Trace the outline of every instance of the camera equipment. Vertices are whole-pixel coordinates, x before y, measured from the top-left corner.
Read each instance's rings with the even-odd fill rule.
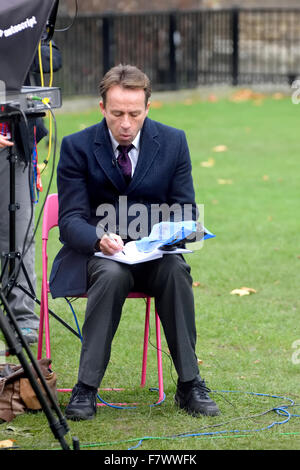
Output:
[[[49,108],[45,103],[45,99],[52,109],[61,107],[62,104],[60,87],[45,87],[23,86],[18,94],[10,95],[10,101],[6,102],[0,103],[0,119],[5,121],[5,117],[11,112],[15,112],[17,107],[18,108],[23,111],[30,117],[33,113],[45,111]]]
[[[9,148],[10,183],[9,224],[9,253],[5,253],[5,260],[0,279],[1,284],[0,295],[0,328],[8,346],[8,352],[17,356],[48,420],[51,430],[63,449],[68,451],[69,447],[63,436],[69,431],[66,421],[52,395],[37,364],[10,308],[8,302],[8,297],[16,282],[16,260],[20,259],[19,266],[23,271],[32,295],[35,295],[23,262],[21,254],[15,251],[15,240],[16,230],[15,221],[16,211],[19,206],[15,199],[15,164],[19,158],[31,163],[31,155],[29,149],[29,128],[30,120],[45,115],[42,111],[48,107],[50,101],[53,108],[61,105],[59,88],[31,87],[22,87],[29,70],[38,46],[39,41],[46,26],[49,15],[52,29],[56,16],[58,1],[50,0],[11,0],[7,2],[1,2],[0,9],[0,81],[4,82],[6,95],[4,99],[0,100],[0,121],[9,123],[12,140],[15,142],[17,128],[19,130],[24,154],[15,151],[16,145]],[[54,417],[51,409],[41,389],[23,352],[24,348],[39,379],[51,405],[58,418],[57,422]],[[9,280],[3,287],[3,273],[8,268]],[[78,449],[78,442],[73,439],[73,447]],[[23,124],[23,134],[20,130]]]
[[[38,43],[46,26],[50,14],[53,8],[54,0],[15,0],[11,0],[8,2],[1,2],[0,7],[0,79],[5,83],[8,94],[19,92],[25,80],[38,47]]]

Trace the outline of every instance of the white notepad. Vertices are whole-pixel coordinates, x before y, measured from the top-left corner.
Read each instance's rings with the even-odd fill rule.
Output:
[[[140,252],[136,246],[135,241],[131,241],[124,245],[123,252],[119,252],[113,255],[105,255],[101,252],[96,252],[95,255],[96,256],[131,265],[134,264],[141,263],[161,258],[165,255],[170,254],[190,253],[193,251],[181,248],[177,248],[172,251],[164,251],[157,248],[150,252]]]

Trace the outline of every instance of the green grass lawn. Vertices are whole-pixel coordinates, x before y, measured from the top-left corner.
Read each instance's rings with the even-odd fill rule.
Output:
[[[300,418],[274,412],[274,408],[291,404],[288,398],[300,404],[299,391],[300,363],[291,359],[298,355],[292,344],[300,338],[299,272],[300,268],[299,223],[299,138],[300,107],[292,104],[291,99],[268,96],[259,100],[251,99],[239,102],[224,98],[213,102],[194,99],[186,102],[155,103],[149,117],[185,130],[190,148],[197,202],[204,205],[206,227],[216,234],[216,238],[205,242],[203,249],[187,256],[193,272],[198,334],[197,353],[200,363],[200,370],[223,414],[215,418],[193,418],[174,408],[173,399],[177,377],[169,358],[167,347],[163,339],[164,382],[166,397],[162,405],[151,407],[157,394],[148,388],[157,386],[155,348],[150,345],[148,386],[144,389],[139,388],[142,353],[144,305],[143,300],[128,300],[125,305],[123,317],[113,345],[111,362],[101,387],[124,387],[122,392],[99,392],[105,401],[139,403],[135,408],[118,410],[108,407],[99,407],[96,419],[90,422],[69,422],[70,434],[79,437],[82,448],[120,450],[135,446],[145,437],[138,449],[200,450],[205,449],[300,449]],[[50,431],[45,414],[23,414],[9,424],[0,424],[0,439],[12,438],[21,449],[52,449],[60,447]],[[53,368],[57,374],[59,387],[72,387],[76,381],[80,342],[51,318]],[[56,115],[59,141],[64,136],[96,122],[101,117],[96,109],[88,112]],[[63,299],[49,302],[54,311],[73,323],[72,313]],[[37,254],[36,263],[39,297],[41,277],[40,226],[37,237]],[[244,286],[254,289],[256,293],[244,296],[231,295],[231,291]],[[50,252],[53,257],[58,249],[57,230],[50,239]],[[85,300],[75,302],[75,309],[82,324]],[[59,402],[63,411],[69,399],[69,393],[59,393]],[[45,189],[50,173],[51,161],[42,179]],[[289,407],[290,414],[300,414],[300,407]],[[155,328],[151,323],[151,342],[155,345]],[[221,152],[215,152],[215,146],[225,146]],[[57,191],[53,181],[51,192]]]

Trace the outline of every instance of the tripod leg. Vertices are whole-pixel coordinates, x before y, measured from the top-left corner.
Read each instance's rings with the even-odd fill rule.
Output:
[[[23,337],[3,294],[0,291],[0,328],[8,345],[9,351],[17,356],[23,368],[25,375],[28,379],[38,399],[47,418],[51,430],[55,438],[58,439],[63,450],[69,450],[69,447],[64,438],[64,436],[69,430],[65,419],[55,401],[47,385],[38,365],[32,355],[30,349]],[[25,348],[34,370],[39,379],[48,398],[60,421],[55,420],[51,409],[33,373],[33,371],[24,354],[22,346]],[[14,334],[12,328],[8,321],[8,317],[13,325],[17,334],[17,338]],[[7,316],[4,314],[3,310],[6,312]]]

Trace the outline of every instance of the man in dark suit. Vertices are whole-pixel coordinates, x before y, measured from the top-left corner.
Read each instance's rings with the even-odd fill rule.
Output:
[[[66,417],[70,419],[92,419],[96,412],[96,393],[109,362],[112,341],[120,320],[122,307],[129,292],[133,290],[145,292],[155,297],[156,305],[170,351],[178,376],[178,383],[175,398],[176,404],[192,414],[215,415],[219,413],[218,407],[210,397],[204,381],[200,378],[195,350],[196,336],[194,304],[190,268],[181,255],[164,256],[160,259],[134,265],[129,265],[94,256],[95,250],[110,255],[122,250],[124,242],[130,240],[130,209],[135,204],[143,204],[148,216],[143,220],[142,225],[147,225],[148,234],[151,230],[150,211],[158,205],[190,205],[195,218],[196,207],[189,152],[184,132],[164,125],[148,118],[150,90],[150,82],[146,75],[135,67],[119,65],[113,68],[105,75],[100,84],[101,101],[100,106],[104,119],[98,124],[63,139],[58,171],[59,219],[60,236],[63,246],[54,262],[50,279],[50,286],[53,297],[78,295],[87,292],[88,297],[85,320],[82,331],[83,338],[77,385],[73,389],[70,402],[66,409]],[[114,230],[109,237],[99,224],[99,207],[113,207],[116,215]],[[120,197],[126,197],[127,207],[127,225],[121,220]]]

